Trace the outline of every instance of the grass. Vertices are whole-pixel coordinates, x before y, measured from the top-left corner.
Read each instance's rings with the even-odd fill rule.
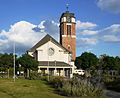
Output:
[[[13,79],[0,79],[0,98],[67,98],[69,97],[62,96],[55,93],[55,89],[50,87],[51,86],[47,85],[45,81],[37,80],[30,80],[22,79],[18,79],[14,82],[13,83]],[[79,97],[82,98],[91,98],[89,97]],[[95,97],[93,98],[97,98],[99,97]],[[100,97],[98,98],[102,98],[104,97]]]
[[[36,80],[31,80],[19,79],[15,81],[15,82],[14,84],[13,79],[0,79],[0,98],[66,98],[66,97],[58,95],[59,94],[55,94],[54,89],[54,88],[49,87],[51,86],[46,85],[44,81]]]

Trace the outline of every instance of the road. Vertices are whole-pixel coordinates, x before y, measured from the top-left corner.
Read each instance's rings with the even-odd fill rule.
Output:
[[[105,90],[104,92],[107,97],[108,95],[108,98],[120,98],[120,93],[118,92],[113,91],[109,90]]]

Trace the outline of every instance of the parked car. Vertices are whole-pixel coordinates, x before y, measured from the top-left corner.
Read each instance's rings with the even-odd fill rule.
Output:
[[[85,74],[84,70],[80,69],[75,69],[74,72],[74,74],[83,75]]]

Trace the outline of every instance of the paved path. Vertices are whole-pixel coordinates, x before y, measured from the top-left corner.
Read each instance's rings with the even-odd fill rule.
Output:
[[[107,97],[108,95],[108,98],[120,98],[120,93],[118,92],[113,91],[109,90],[105,90],[104,92]]]

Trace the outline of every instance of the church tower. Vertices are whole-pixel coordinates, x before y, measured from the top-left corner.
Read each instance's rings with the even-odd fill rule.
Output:
[[[74,13],[69,13],[71,12],[67,11],[64,13],[63,12],[60,18],[60,44],[67,49],[72,53],[72,60],[75,60],[76,56],[76,25]]]

